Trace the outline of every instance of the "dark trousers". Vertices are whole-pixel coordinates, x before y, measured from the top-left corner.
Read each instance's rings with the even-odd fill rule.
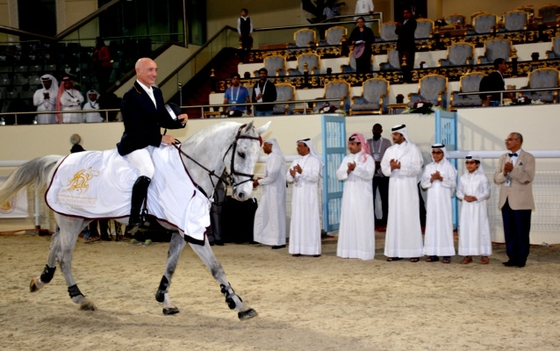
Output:
[[[507,199],[502,209],[502,214],[505,238],[506,246],[506,252],[509,259],[512,263],[519,265],[525,265],[530,249],[530,236],[531,216],[532,210],[512,210]]]
[[[389,202],[388,198],[389,194],[389,177],[374,177],[372,181],[373,187],[374,214],[375,214],[376,194],[378,188],[380,193],[382,212],[382,218],[379,220],[376,219],[378,225],[383,226],[387,225]]]
[[[403,75],[403,81],[406,82],[412,82],[412,76],[411,71],[412,71],[414,67],[415,53],[414,51],[400,51],[398,52],[399,58],[399,63],[400,61],[401,68]],[[406,57],[406,66],[403,66],[403,58]]]
[[[220,181],[216,186],[214,196],[214,202],[212,203],[210,216],[211,222],[211,229],[208,234],[208,239],[210,243],[217,241],[222,241],[222,212],[223,204],[226,199],[226,191],[224,183]]]

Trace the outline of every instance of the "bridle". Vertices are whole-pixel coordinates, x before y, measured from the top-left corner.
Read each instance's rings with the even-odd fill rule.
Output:
[[[217,175],[214,170],[209,169],[197,161],[181,149],[177,144],[173,144],[179,151],[183,155],[207,172],[212,186],[212,195],[210,196],[197,184],[193,181],[196,187],[205,194],[208,198],[212,198],[217,184],[221,181],[225,183],[231,184],[234,189],[238,186],[250,181],[254,181],[254,174],[251,174],[235,171],[235,159],[237,146],[237,142],[241,139],[245,139],[258,140],[262,146],[262,139],[260,136],[256,137],[247,135],[241,135],[241,130],[248,125],[244,124],[239,127],[236,137],[229,146],[222,158],[222,162],[225,163],[225,159],[230,150],[232,151],[230,169],[230,173],[224,171],[222,175]],[[233,177],[234,175],[237,176],[246,177],[248,178],[240,182],[236,183]],[[217,182],[215,184],[213,177],[217,178]]]

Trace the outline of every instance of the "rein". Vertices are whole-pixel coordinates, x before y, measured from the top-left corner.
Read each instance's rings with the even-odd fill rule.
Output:
[[[176,144],[172,144],[180,153],[207,172],[212,186],[212,195],[210,196],[197,184],[193,181],[196,187],[205,194],[208,198],[212,198],[219,180],[224,182],[229,181],[233,188],[234,188],[249,181],[253,181],[255,175],[236,171],[234,166],[237,144],[238,139],[250,139],[257,140],[262,143],[262,139],[260,137],[256,137],[245,135],[241,135],[241,129],[247,126],[245,125],[240,126],[238,130],[237,135],[224,154],[221,161],[225,163],[225,158],[232,149],[231,165],[230,166],[231,173],[223,172],[224,177],[216,175],[215,171],[209,169],[200,163],[184,151]],[[232,175],[248,177],[249,178],[239,183],[235,183]],[[214,183],[213,177],[217,178],[218,182]]]

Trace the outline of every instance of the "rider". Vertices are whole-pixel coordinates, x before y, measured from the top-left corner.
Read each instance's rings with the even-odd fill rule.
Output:
[[[157,65],[151,58],[140,58],[136,63],[135,67],[137,79],[133,86],[124,94],[121,105],[121,111],[125,129],[121,139],[117,146],[118,151],[140,174],[133,186],[131,201],[131,211],[128,225],[126,229],[127,233],[132,234],[136,232],[142,223],[141,212],[143,203],[147,195],[147,190],[154,173],[154,167],[151,157],[153,150],[162,144],[172,145],[176,139],[171,135],[161,135],[161,128],[177,129],[185,127],[188,119],[187,114],[180,114],[174,117],[167,111],[161,90],[154,86],[157,76]]]

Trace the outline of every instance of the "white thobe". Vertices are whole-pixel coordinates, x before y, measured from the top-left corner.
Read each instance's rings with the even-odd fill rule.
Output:
[[[104,120],[103,118],[99,112],[87,112],[89,113],[84,113],[84,118],[85,122],[92,123],[103,122]],[[99,104],[96,102],[89,101],[84,104],[83,108],[84,112],[86,110],[99,110]]]
[[[356,154],[350,154],[345,157],[342,162],[336,173],[338,180],[345,181],[342,199],[340,223],[339,229],[337,251],[337,256],[344,258],[358,258],[364,260],[370,260],[374,259],[375,249],[375,235],[373,209],[372,179],[375,171],[375,163],[372,157],[367,153],[365,162],[363,159],[364,152],[360,152]],[[357,163],[355,169],[349,173],[347,172],[348,164],[353,162]]]
[[[490,196],[491,187],[487,177],[482,173],[466,173],[460,177],[457,188],[457,198],[463,200],[465,195],[475,196],[478,201],[469,202],[463,201],[462,203],[459,230],[459,255],[467,256],[474,255],[488,256],[492,254],[492,248],[487,210],[487,200]]]
[[[36,106],[38,111],[52,111],[56,110],[56,104],[57,90],[53,89],[46,89],[42,88],[37,90],[34,94],[33,99],[34,106]],[[37,124],[57,124],[57,118],[55,114],[37,114]],[[44,99],[44,95],[45,91],[49,93],[49,99]]]
[[[355,10],[355,14],[363,14],[371,12],[369,11],[374,11],[374,5],[372,0],[357,0]]]
[[[423,158],[420,149],[414,144],[406,141],[400,144],[396,144],[387,149],[381,163],[382,173],[390,178],[389,185],[389,211],[385,242],[384,254],[388,257],[415,258],[423,255],[421,227],[420,223],[417,179],[422,171]],[[401,168],[391,171],[390,162],[391,158],[400,161]]]
[[[457,171],[450,162],[442,160],[438,163],[432,162],[425,167],[422,178],[421,183],[422,188],[427,189],[427,202],[426,225],[424,241],[424,255],[435,256],[451,256],[455,255],[453,235],[452,207],[451,200],[456,184]],[[431,175],[438,170],[444,181],[437,180],[430,182]]]
[[[83,103],[84,99],[82,95],[78,90],[74,89],[64,90],[60,98],[61,108],[62,111],[72,111],[81,110],[81,104]],[[84,121],[82,113],[63,113],[62,116],[62,123],[80,123]]]
[[[292,254],[317,255],[321,254],[321,231],[318,198],[318,184],[322,165],[320,160],[308,154],[293,161],[290,169],[299,164],[302,169],[302,173],[296,173],[296,177],[292,177],[288,169],[286,176],[286,181],[293,182],[292,199],[292,208],[290,228],[289,253]]]
[[[265,177],[257,181],[262,187],[262,195],[260,204],[255,214],[254,223],[254,241],[267,245],[276,246],[286,245],[286,189],[285,162],[281,154],[270,153],[266,162]]]

